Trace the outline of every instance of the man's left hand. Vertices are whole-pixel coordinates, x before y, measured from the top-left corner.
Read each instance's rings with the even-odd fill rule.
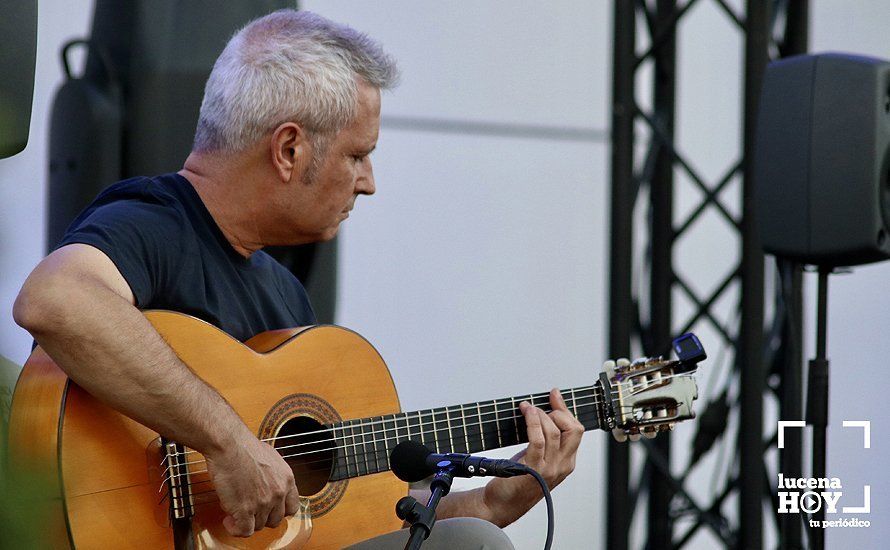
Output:
[[[552,412],[547,413],[527,402],[519,404],[527,426],[528,446],[512,459],[522,463],[539,472],[552,490],[574,470],[576,456],[585,428],[569,411],[559,391],[554,389],[549,393]],[[540,486],[530,475],[510,478],[495,478],[484,487],[483,500],[494,523],[503,526],[515,521],[543,497]]]

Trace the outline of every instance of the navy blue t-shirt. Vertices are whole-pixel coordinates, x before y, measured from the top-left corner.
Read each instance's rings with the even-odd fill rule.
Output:
[[[210,322],[242,342],[263,331],[316,324],[316,319],[304,288],[294,275],[263,251],[254,252],[249,258],[242,257],[228,242],[191,184],[183,177],[174,173],[151,178],[139,177],[121,181],[104,190],[72,223],[58,247],[74,243],[84,243],[99,249],[112,260],[133,291],[138,309],[168,309],[188,314]]]

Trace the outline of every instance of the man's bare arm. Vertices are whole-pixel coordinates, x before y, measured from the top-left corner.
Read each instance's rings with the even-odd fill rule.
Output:
[[[71,379],[101,401],[165,436],[196,449],[205,455],[224,508],[230,515],[225,524],[232,533],[247,536],[257,529],[280,522],[284,515],[297,512],[298,497],[290,469],[272,448],[258,441],[224,399],[183,364],[146,319],[134,306],[135,300],[130,288],[111,260],[99,250],[86,245],[75,244],[63,247],[50,255],[31,273],[14,304],[14,317],[17,323],[31,333],[39,344]]]

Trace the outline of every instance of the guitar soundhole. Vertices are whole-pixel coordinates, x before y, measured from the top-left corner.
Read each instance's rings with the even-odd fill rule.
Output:
[[[313,418],[302,416],[297,416],[286,421],[276,436],[274,446],[290,465],[295,477],[300,495],[311,496],[320,492],[330,480],[335,457],[335,443],[331,432]]]

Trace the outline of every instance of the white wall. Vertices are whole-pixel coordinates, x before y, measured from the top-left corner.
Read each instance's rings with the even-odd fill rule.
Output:
[[[379,193],[361,201],[342,233],[339,322],[360,331],[376,345],[392,368],[405,410],[590,383],[605,356],[609,149],[606,142],[459,135],[403,130],[387,124],[387,117],[421,117],[595,130],[608,128],[611,60],[611,3],[561,2],[416,3],[404,0],[379,3],[309,0],[302,6],[361,29],[380,40],[401,62],[404,84],[384,97],[381,139],[374,158]],[[873,423],[872,450],[856,452],[843,429],[832,428],[829,470],[851,488],[872,483],[872,529],[829,531],[829,543],[865,547],[889,532],[886,518],[888,478],[877,461],[890,456],[879,435],[890,417],[878,404],[890,385],[881,375],[890,346],[882,331],[890,302],[883,289],[890,265],[876,265],[832,280],[829,349],[832,360],[831,419],[870,419]],[[22,363],[31,339],[13,324],[9,313],[16,292],[42,251],[47,117],[52,94],[61,77],[56,54],[62,41],[86,33],[92,1],[40,1],[37,80],[31,142],[25,152],[0,164],[0,313],[0,353]],[[679,143],[706,177],[713,181],[739,150],[741,40],[711,1],[697,4],[682,25],[679,43]],[[558,548],[603,547],[604,535],[605,456],[602,433],[585,437],[575,474],[555,491]],[[890,13],[879,0],[851,3],[836,1],[813,2],[813,50],[843,50],[890,58],[885,38]],[[676,257],[677,267],[704,294],[737,257],[733,235],[710,215]],[[545,516],[541,506],[507,530],[518,549],[537,548],[543,543]],[[700,498],[710,491],[714,458],[693,473],[694,493]],[[679,211],[689,211],[697,194],[688,183],[680,183]],[[676,457],[681,465],[693,427],[678,428]],[[720,363],[712,347],[712,362],[702,375],[703,399]],[[720,305],[721,321],[734,319],[734,299]],[[732,212],[739,192],[735,185],[722,196]],[[702,533],[693,547],[712,548],[714,538]],[[678,298],[678,324],[689,306]],[[716,341],[705,326],[706,343]],[[637,97],[646,104],[644,87]]]
[[[25,150],[12,158],[0,160],[0,354],[20,363],[24,362],[30,350],[30,339],[26,332],[17,327],[12,320],[11,311],[15,296],[28,274],[43,256],[45,235],[45,204],[48,163],[47,159],[49,114],[55,90],[62,82],[63,73],[59,59],[61,45],[71,39],[86,37],[92,12],[92,0],[56,1],[38,2],[38,33],[34,96],[29,142]]]

